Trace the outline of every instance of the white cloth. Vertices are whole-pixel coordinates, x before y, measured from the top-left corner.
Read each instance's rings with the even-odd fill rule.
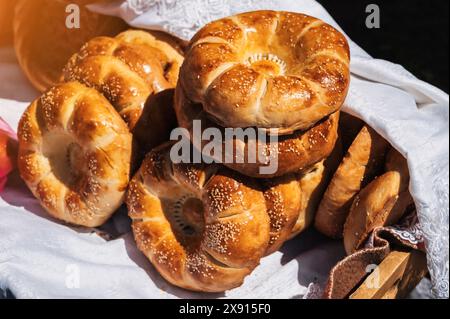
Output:
[[[108,242],[90,232],[67,227],[50,220],[17,177],[13,175],[4,193],[0,194],[0,288],[9,288],[18,297],[39,297],[176,298],[227,297],[244,298],[301,298],[313,282],[323,283],[329,270],[343,255],[342,243],[326,240],[312,230],[287,243],[280,252],[263,259],[260,266],[246,280],[243,286],[223,294],[209,295],[186,292],[168,285],[137,250],[129,232],[129,222],[124,212],[117,214],[108,226],[125,235]],[[352,56],[351,68],[352,76],[351,86],[344,110],[363,119],[387,139],[408,159],[411,175],[410,189],[416,204],[426,240],[427,254],[434,296],[448,298],[449,262],[449,100],[447,94],[419,80],[398,65],[372,58],[350,40]],[[108,14],[121,16],[134,26],[167,31],[188,40],[198,28],[208,21],[239,12],[265,8],[301,12],[320,18],[337,27],[336,23],[318,3],[312,0],[132,0],[124,1],[119,0],[90,8]],[[16,127],[20,114],[35,94],[25,83],[13,61],[4,63],[0,54],[0,99],[0,114],[12,127]]]

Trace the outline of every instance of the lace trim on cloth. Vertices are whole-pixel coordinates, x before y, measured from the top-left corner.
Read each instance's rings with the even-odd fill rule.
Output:
[[[419,223],[417,215],[415,211],[413,211],[405,216],[398,225],[386,227],[381,227],[374,230],[364,246],[367,248],[375,248],[375,237],[380,235],[381,233],[388,234],[394,238],[402,244],[411,248],[420,250],[425,251],[424,237],[420,223]]]
[[[283,4],[283,0],[244,0],[234,1],[232,6],[229,0],[132,0],[126,0],[128,15],[133,14],[137,16],[150,13],[149,18],[155,19],[159,23],[153,23],[167,32],[187,40],[191,39],[197,30],[206,24],[220,17],[226,17],[241,12],[251,11],[265,9],[273,9],[280,8]],[[207,8],[206,11],[201,9]],[[172,22],[177,21],[177,23]]]
[[[416,203],[418,211],[420,211],[420,221],[426,238],[425,243],[428,263],[428,267],[432,281],[432,289],[433,293],[436,298],[445,299],[449,299],[449,236],[449,166],[445,167],[434,163],[430,163],[429,171],[433,172],[432,175],[434,180],[431,182],[432,193],[435,194],[436,202],[434,202],[432,207],[424,203]],[[436,262],[444,259],[446,255],[446,264],[442,267]]]

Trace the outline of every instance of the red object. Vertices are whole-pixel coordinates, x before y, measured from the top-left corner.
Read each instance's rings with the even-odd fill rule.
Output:
[[[0,116],[0,192],[3,190],[7,181],[8,174],[13,170],[15,161],[14,160],[15,155],[13,150],[15,145],[17,141],[17,137],[13,130],[9,126]]]

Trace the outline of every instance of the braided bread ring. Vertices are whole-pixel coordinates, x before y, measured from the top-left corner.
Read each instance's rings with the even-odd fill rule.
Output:
[[[202,104],[204,111],[220,125],[226,127],[257,127],[270,129],[274,128],[278,129],[278,134],[289,134],[296,130],[306,130],[323,118],[337,111],[342,105],[347,93],[350,79],[349,66],[349,46],[344,36],[334,28],[318,19],[301,14],[285,12],[265,11],[256,11],[225,18],[208,24],[196,34],[191,41],[180,74],[180,82],[191,101]]]
[[[248,141],[235,138],[233,142],[233,161],[226,161],[226,141],[223,142],[222,152],[222,158],[214,154],[206,154],[229,168],[247,176],[262,178],[278,177],[290,173],[294,173],[306,169],[319,162],[330,155],[335,145],[338,135],[339,112],[336,112],[306,131],[297,131],[292,134],[278,137],[278,141],[270,143],[268,138],[266,143],[260,140],[256,140],[256,154],[260,152],[266,155],[262,159],[257,156],[254,162],[248,160],[248,156],[250,147]],[[185,128],[193,134],[192,124],[194,120],[201,120],[202,131],[211,127],[223,129],[211,122],[199,104],[195,104],[188,100],[182,87],[178,84],[175,94],[175,102],[174,106],[177,117],[178,123],[181,127]],[[276,172],[270,174],[266,172],[261,173],[260,169],[268,165],[267,161],[278,160],[278,166]],[[201,140],[204,145],[209,142]]]
[[[98,92],[79,83],[74,82],[60,85],[53,88],[31,104],[21,118],[18,131],[19,144],[18,167],[22,178],[35,196],[52,216],[70,223],[94,228],[105,222],[122,203],[129,179],[132,137],[125,123],[106,99]]]
[[[132,130],[135,126],[140,116],[146,100],[153,93],[157,93],[169,88],[175,87],[178,78],[178,74],[183,58],[176,50],[166,43],[157,40],[147,32],[141,31],[126,31],[114,38],[104,37],[97,37],[85,44],[77,54],[73,55],[64,69],[62,78],[66,81],[78,81],[90,87],[95,88],[106,97],[126,121]]]
[[[139,248],[148,258],[164,278],[176,286],[195,291],[218,292],[241,286],[244,278],[255,268],[266,251],[269,239],[269,218],[267,214],[263,194],[251,185],[251,181],[245,180],[230,171],[221,170],[215,165],[175,164],[170,161],[171,143],[158,147],[148,154],[140,169],[130,183],[126,200],[136,241]]]

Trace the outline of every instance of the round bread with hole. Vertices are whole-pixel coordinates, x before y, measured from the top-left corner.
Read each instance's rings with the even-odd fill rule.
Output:
[[[180,82],[190,100],[201,105],[210,118],[222,127],[257,127],[269,130],[276,129],[277,134],[289,134],[297,130],[307,130],[322,119],[339,110],[347,94],[350,79],[349,66],[350,53],[347,41],[343,34],[321,20],[299,13],[269,11],[257,11],[240,14],[209,23],[196,34],[190,42],[180,74]]]
[[[252,180],[215,165],[193,164],[174,164],[170,158],[171,143],[167,143],[155,149],[147,155],[140,169],[130,183],[126,199],[135,239],[139,248],[164,278],[176,286],[195,291],[220,292],[240,286],[245,278],[259,263],[260,259],[266,252],[269,241],[270,223],[263,194]]]
[[[21,118],[18,131],[19,146],[18,159],[18,167],[22,178],[43,207],[54,217],[72,224],[93,227],[103,224],[115,211],[122,204],[129,179],[130,170],[132,137],[125,122],[106,99],[95,90],[76,82],[71,82],[54,87],[30,105]]]
[[[114,38],[108,37],[98,37],[91,40],[84,45],[78,53],[74,54],[65,67],[63,73],[63,81],[78,81],[101,92],[112,104],[128,124],[130,129],[134,128],[140,117],[148,96],[176,86],[178,78],[179,69],[183,60],[181,54],[167,43],[158,40],[149,33],[142,31],[125,31]]]
[[[212,141],[201,138],[200,145],[193,143],[205,155],[235,171],[247,176],[258,178],[266,178],[277,177],[305,170],[329,156],[335,146],[338,135],[339,112],[334,113],[321,121],[307,131],[297,131],[290,135],[278,136],[274,135],[270,136],[263,131],[251,128],[233,130],[234,133],[238,130],[254,135],[246,139],[233,136],[229,139],[225,139],[227,129],[216,125],[203,110],[200,104],[194,103],[188,99],[182,87],[178,85],[175,92],[175,111],[179,125],[189,131],[191,140],[200,138],[194,135],[194,122],[201,126],[199,132],[202,136],[206,129],[215,129],[222,138],[218,152],[207,152],[204,147]],[[274,170],[268,170],[271,166]]]

